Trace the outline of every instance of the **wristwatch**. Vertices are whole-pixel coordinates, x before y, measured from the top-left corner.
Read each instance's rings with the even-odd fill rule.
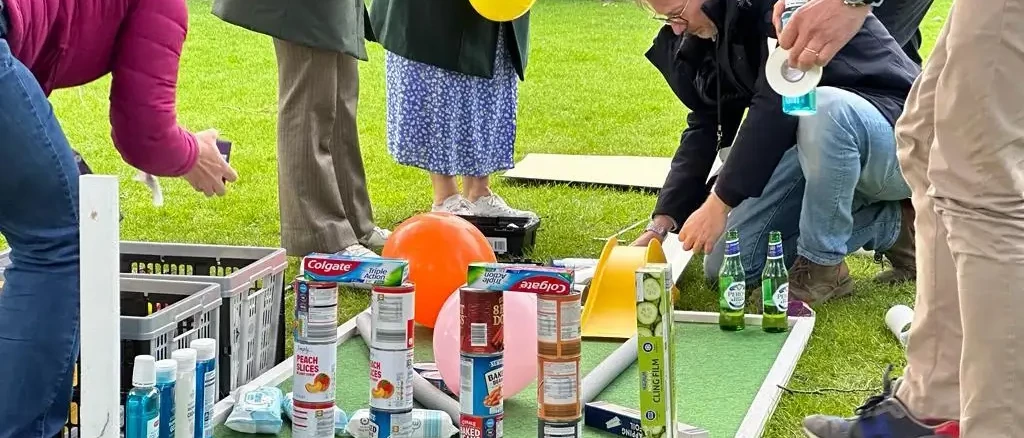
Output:
[[[876,8],[882,5],[884,0],[877,0],[873,1],[865,0],[843,0],[844,4],[855,7],[871,6],[872,8]]]
[[[658,235],[661,240],[665,238],[670,230],[666,227],[658,225],[654,220],[651,220],[644,231],[652,232]]]

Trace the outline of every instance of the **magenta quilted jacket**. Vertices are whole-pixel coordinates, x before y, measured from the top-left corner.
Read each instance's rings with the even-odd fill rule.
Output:
[[[188,16],[185,0],[4,0],[9,13],[10,27],[7,39],[15,56],[30,69],[48,95],[52,90],[86,84],[112,73],[109,111],[113,142],[127,164],[156,176],[179,176],[191,170],[197,155],[196,138],[178,125],[175,105],[179,60],[187,29]]]

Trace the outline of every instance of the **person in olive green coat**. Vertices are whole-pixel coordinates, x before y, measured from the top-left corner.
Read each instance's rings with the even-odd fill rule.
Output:
[[[400,163],[429,171],[434,193],[432,210],[464,215],[537,218],[534,213],[513,208],[490,189],[489,178],[492,173],[513,168],[513,148],[516,136],[518,81],[523,79],[527,62],[529,14],[509,23],[492,22],[479,15],[467,0],[374,0],[370,8],[370,17],[375,39],[385,48],[387,119],[387,146],[390,154]],[[456,179],[460,175],[464,184],[461,193]]]
[[[291,256],[303,256],[313,252],[342,252],[353,255],[374,255],[370,248],[380,250],[390,233],[374,225],[360,148],[356,120],[358,93],[358,60],[367,60],[365,46],[366,10],[362,0],[214,0],[213,13],[226,22],[273,37],[278,66],[279,100],[277,141],[282,245]]]

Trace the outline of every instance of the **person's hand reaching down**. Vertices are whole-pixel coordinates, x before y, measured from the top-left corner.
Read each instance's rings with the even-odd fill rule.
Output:
[[[226,190],[225,183],[237,181],[237,174],[223,157],[216,144],[218,134],[216,130],[211,129],[194,134],[197,140],[198,148],[198,157],[193,168],[182,177],[192,185],[195,190],[203,193],[207,196],[223,196]]]

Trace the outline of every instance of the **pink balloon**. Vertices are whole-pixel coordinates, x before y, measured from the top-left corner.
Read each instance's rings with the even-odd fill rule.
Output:
[[[535,381],[537,370],[537,303],[535,295],[523,293],[504,293],[504,353],[502,391],[504,400],[513,397]],[[460,293],[457,291],[450,295],[442,307],[434,328],[433,337],[434,359],[446,385],[457,396],[460,388]]]

